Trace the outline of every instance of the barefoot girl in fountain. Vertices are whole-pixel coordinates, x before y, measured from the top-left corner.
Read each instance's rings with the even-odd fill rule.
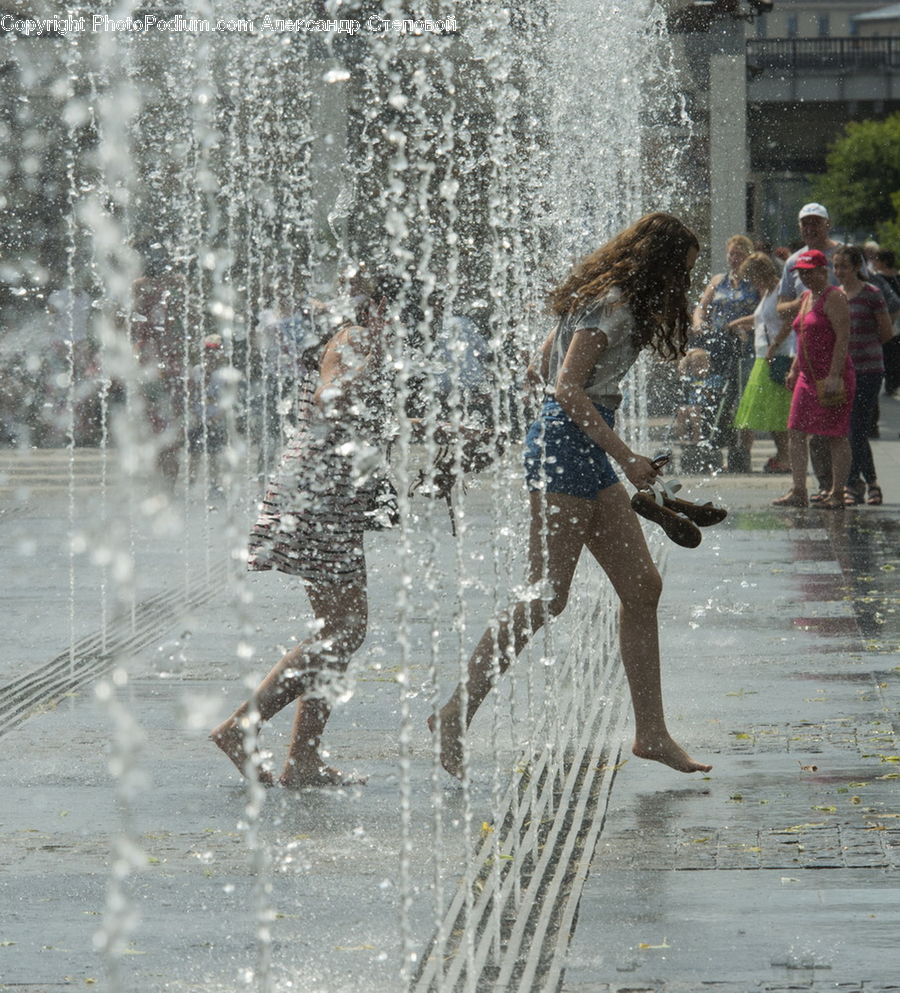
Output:
[[[371,483],[362,485],[347,448],[362,439],[377,447],[383,430],[384,295],[370,285],[358,308],[358,326],[346,321],[323,347],[314,339],[302,343],[300,384],[297,400],[298,429],[263,500],[260,516],[251,533],[249,568],[257,570],[274,569],[303,578],[317,624],[314,635],[285,654],[259,685],[252,697],[211,733],[211,738],[245,775],[250,771],[268,786],[274,784],[271,774],[262,767],[255,740],[262,724],[296,699],[297,709],[286,763],[278,781],[285,788],[342,784],[341,772],[329,767],[319,754],[319,741],[331,710],[326,697],[328,672],[342,672],[365,638],[367,627],[367,585],[362,532],[370,525]],[[310,328],[325,319],[309,312]]]
[[[500,673],[546,620],[564,610],[577,561],[585,547],[602,566],[620,599],[620,650],[630,688],[636,724],[633,754],[664,763],[682,772],[707,771],[712,767],[693,760],[668,734],[663,710],[657,624],[661,581],[625,489],[608,460],[611,455],[635,488],[648,487],[661,471],[648,457],[634,453],[613,430],[615,408],[619,405],[618,384],[647,345],[667,359],[683,354],[690,323],[687,301],[691,270],[700,251],[696,236],[672,215],[652,212],[584,259],[549,296],[550,308],[559,320],[540,350],[540,369],[530,369],[553,391],[527,438],[525,456],[531,506],[529,583],[547,582],[550,598],[521,600],[484,633],[469,662],[466,685],[467,705],[463,714],[464,687],[460,685],[440,712],[441,760],[449,774],[462,778],[462,736],[491,687],[497,652]]]

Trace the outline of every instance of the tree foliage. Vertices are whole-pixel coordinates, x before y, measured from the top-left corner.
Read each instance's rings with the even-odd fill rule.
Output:
[[[900,112],[883,119],[848,123],[842,136],[830,147],[826,160],[827,172],[813,181],[813,196],[827,205],[837,225],[853,230],[876,233],[886,241],[894,241],[900,228],[900,221],[893,197],[900,191]]]

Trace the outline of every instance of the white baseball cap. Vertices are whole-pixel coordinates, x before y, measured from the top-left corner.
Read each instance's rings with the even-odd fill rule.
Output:
[[[825,219],[829,219],[829,214],[827,209],[821,204],[813,202],[805,205],[800,209],[798,217],[799,221],[808,216],[817,216]]]

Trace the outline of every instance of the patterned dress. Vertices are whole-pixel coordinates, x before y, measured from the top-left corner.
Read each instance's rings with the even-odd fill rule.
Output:
[[[843,380],[848,400],[838,408],[823,407],[819,402],[815,382],[828,376],[836,338],[832,325],[824,310],[825,301],[830,293],[841,291],[829,285],[805,315],[798,315],[793,324],[798,339],[797,346],[799,374],[792,398],[788,427],[808,434],[830,437],[846,437],[849,432],[851,413],[856,380],[852,362],[848,353],[844,363]],[[810,295],[808,290],[803,298]]]
[[[268,486],[250,535],[248,568],[257,571],[275,569],[318,585],[360,583],[365,581],[363,533],[369,523],[367,511],[371,504],[374,472],[362,476],[352,454],[359,448],[360,426],[326,419],[314,396],[319,380],[317,368],[301,372],[296,404],[297,424],[281,457],[280,464]],[[368,417],[362,428],[370,427]]]

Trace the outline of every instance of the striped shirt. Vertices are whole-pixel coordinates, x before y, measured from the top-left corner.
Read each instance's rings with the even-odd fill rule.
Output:
[[[862,288],[849,302],[851,328],[850,332],[849,353],[857,373],[884,373],[883,353],[878,324],[879,314],[887,311],[886,303],[882,292],[875,286],[866,282]]]

